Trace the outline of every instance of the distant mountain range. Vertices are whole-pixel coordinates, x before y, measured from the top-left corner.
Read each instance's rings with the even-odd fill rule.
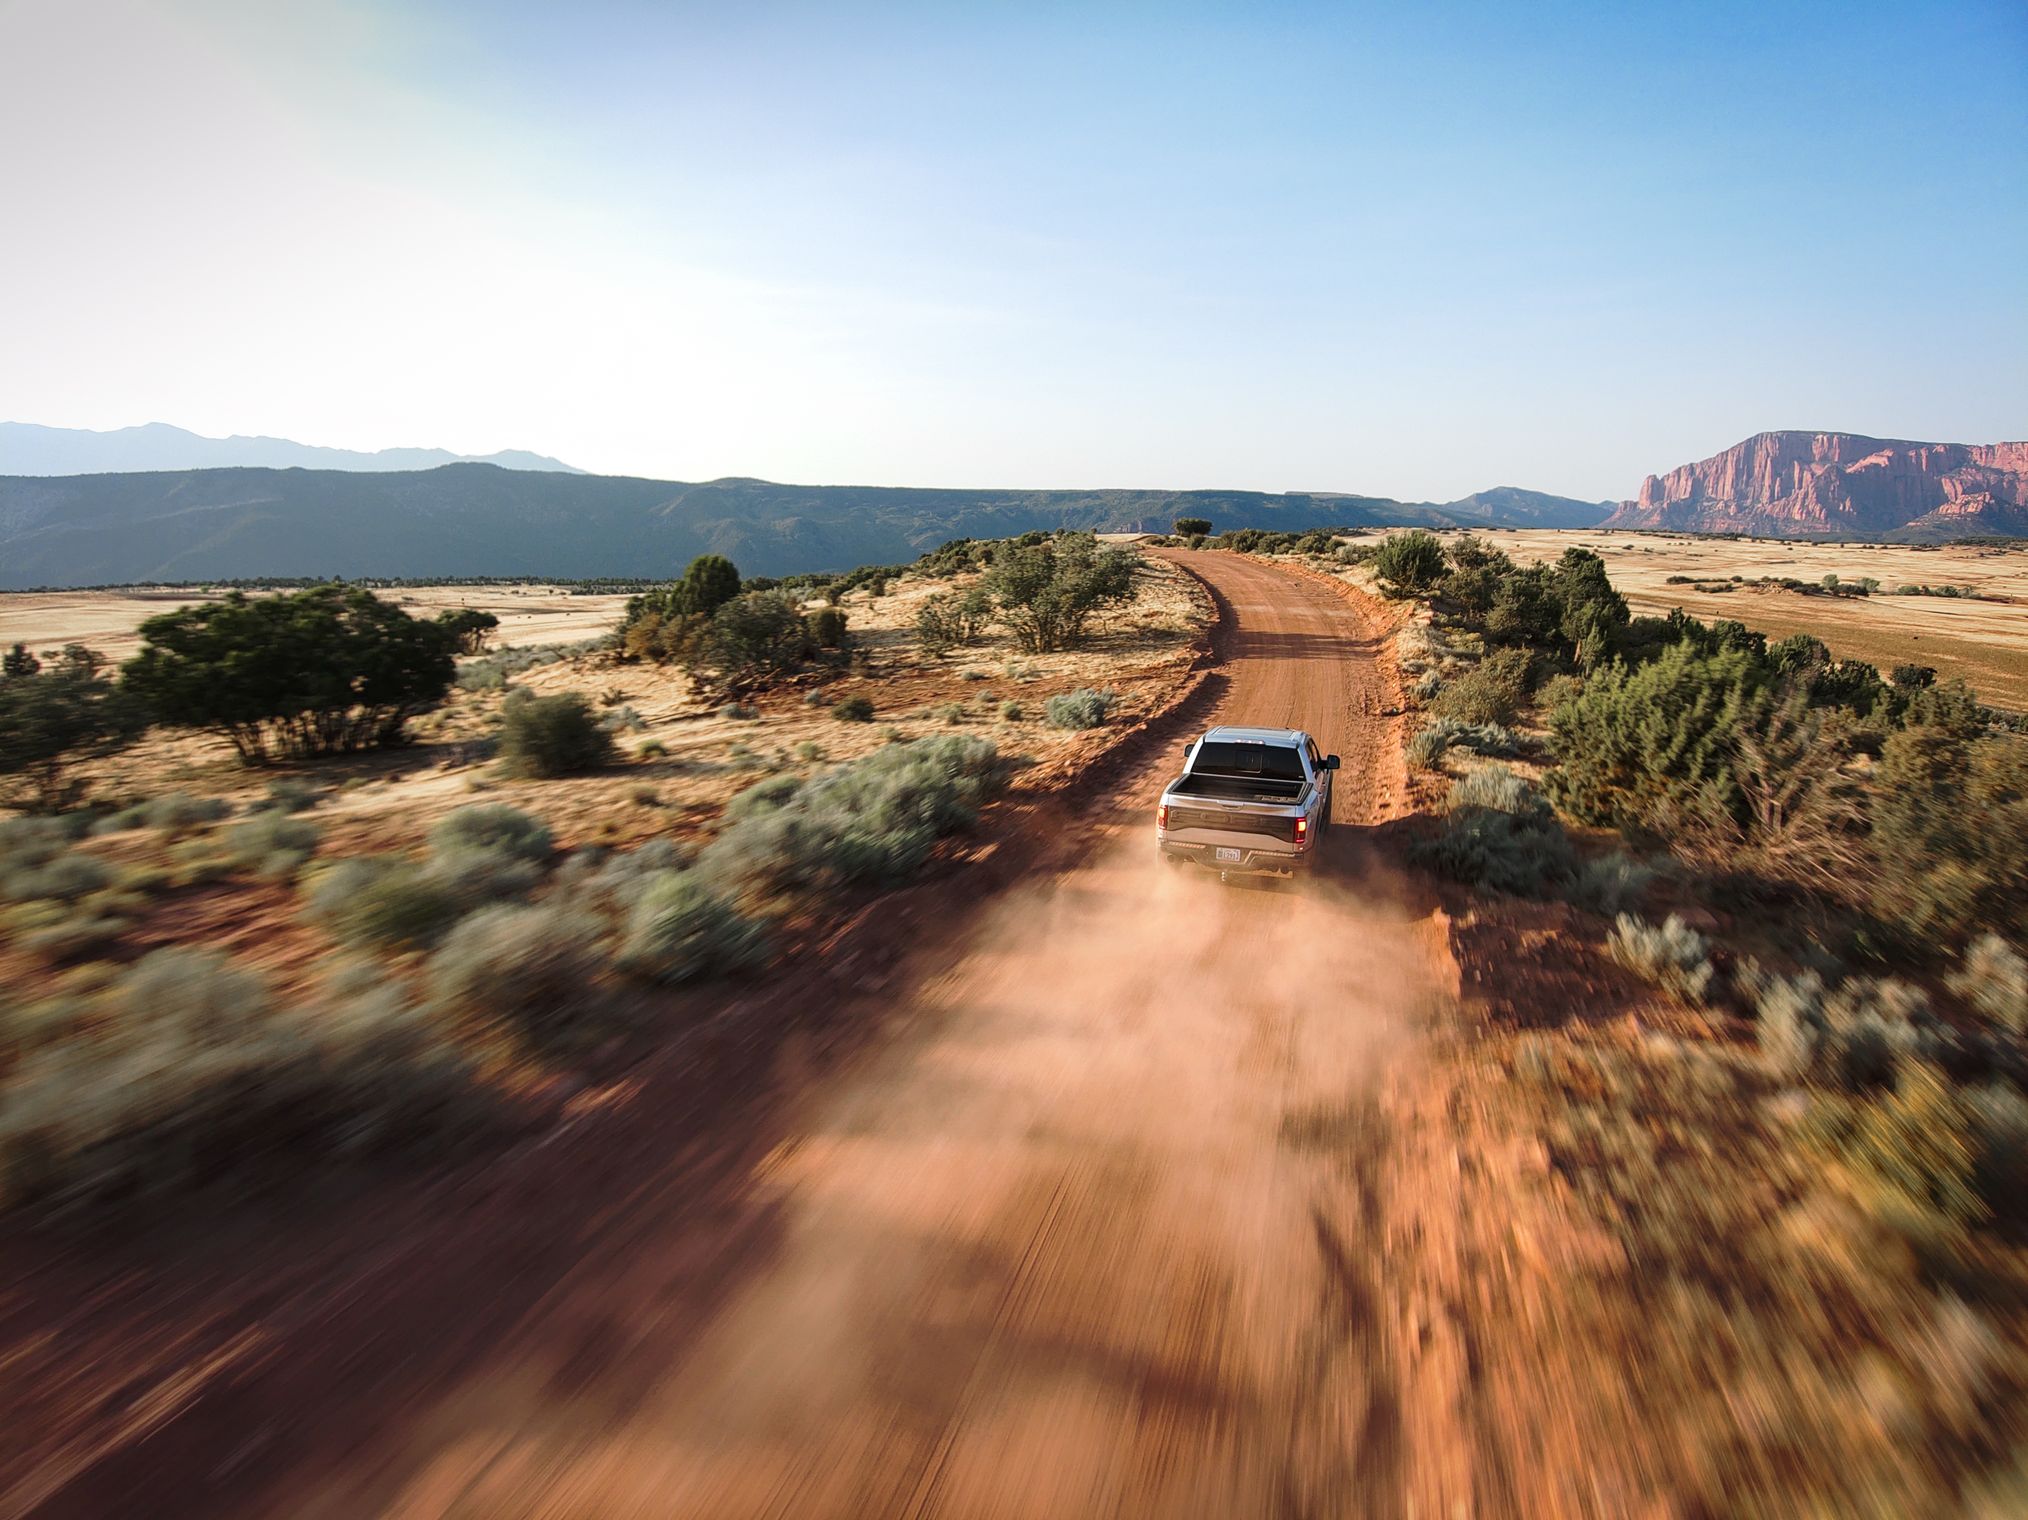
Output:
[[[394,448],[365,452],[303,444],[280,438],[235,435],[224,439],[205,437],[168,424],[154,423],[103,432],[0,421],[0,475],[46,476],[242,467],[378,471],[421,470],[456,462],[482,462],[517,470],[582,473],[556,459],[515,449],[483,456],[460,455],[434,448]]]
[[[1376,497],[1231,491],[995,491],[787,485],[739,478],[692,484],[623,477],[545,474],[463,462],[426,471],[355,472],[248,468],[0,479],[0,588],[287,576],[674,576],[696,553],[723,552],[748,574],[782,574],[905,561],[953,537],[995,537],[1064,526],[1112,531],[1168,531],[1176,516],[1207,516],[1220,528],[1294,529],[1370,525],[1591,527],[1613,507],[1505,487],[1447,504],[1407,503]]]
[[[1637,499],[1623,504],[1603,525],[1613,529],[1662,529],[1789,538],[1874,539],[1921,542],[1987,535],[2028,536],[2028,442],[1975,445],[1885,440],[1850,434],[1783,431],[1760,433],[1711,458],[1646,479]]]
[[[747,574],[782,574],[905,561],[945,540],[1066,527],[1114,531],[1166,531],[1177,516],[1209,517],[1219,529],[1405,526],[1659,529],[1791,537],[1931,541],[1960,536],[2028,535],[2028,444],[1933,444],[1824,433],[1769,432],[1647,482],[1632,502],[1587,502],[1504,486],[1443,504],[1334,493],[1126,490],[980,490],[788,485],[738,477],[697,484],[584,474],[529,454],[403,470],[385,463],[414,450],[342,457],[373,462],[357,469],[240,467],[0,476],[0,588],[289,576],[670,576],[700,552],[726,553]],[[270,439],[205,440],[169,427],[85,434],[0,424],[0,461],[23,438],[121,440],[137,433],[217,447],[270,445],[315,455],[340,454]]]

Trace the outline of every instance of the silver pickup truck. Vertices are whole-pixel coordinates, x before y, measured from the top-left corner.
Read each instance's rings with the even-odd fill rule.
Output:
[[[1313,860],[1317,841],[1329,825],[1332,782],[1340,757],[1322,753],[1312,737],[1300,730],[1217,726],[1185,748],[1184,770],[1163,792],[1157,811],[1158,846],[1163,857],[1172,864],[1196,863],[1229,874],[1293,874]]]

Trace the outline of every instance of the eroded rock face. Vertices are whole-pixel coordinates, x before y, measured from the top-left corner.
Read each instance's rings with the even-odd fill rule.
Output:
[[[2028,442],[1970,445],[1874,439],[1855,434],[1788,432],[1760,433],[1713,457],[1646,480],[1637,499],[1623,504],[1604,526],[1801,537],[1951,536],[1982,533],[2028,534]]]

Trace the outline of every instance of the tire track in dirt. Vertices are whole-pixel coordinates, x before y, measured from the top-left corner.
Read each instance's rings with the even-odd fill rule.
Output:
[[[1132,770],[1092,815],[1094,843],[1069,869],[1017,886],[986,910],[959,950],[898,981],[903,1035],[818,1092],[759,1174],[751,1200],[777,1223],[700,1324],[679,1291],[655,1295],[658,1261],[682,1247],[643,1231],[623,1308],[536,1320],[411,1421],[403,1439],[357,1452],[345,1471],[270,1495],[275,1510],[302,1515],[1326,1515],[1399,1513],[1408,1483],[1383,1260],[1387,1129],[1379,1094],[1441,986],[1414,913],[1367,839],[1401,810],[1402,786],[1386,628],[1339,592],[1236,555],[1191,556],[1231,617],[1215,719],[1306,726],[1342,756],[1327,872],[1291,891],[1227,888],[1156,862],[1147,819],[1174,752]]]

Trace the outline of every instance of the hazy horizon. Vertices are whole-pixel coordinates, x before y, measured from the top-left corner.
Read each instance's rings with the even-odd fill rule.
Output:
[[[2021,438],[2027,413],[2028,17],[2017,5],[1708,7],[1670,17],[1575,5],[1518,16],[1500,7],[1064,8],[714,8],[605,1],[557,13],[529,5],[0,0],[0,118],[14,235],[0,244],[0,417],[102,431],[149,422],[350,449],[530,450],[596,473],[877,485],[1338,491],[1440,502],[1504,484],[1597,501],[1759,432],[1792,426],[1969,444]]]

